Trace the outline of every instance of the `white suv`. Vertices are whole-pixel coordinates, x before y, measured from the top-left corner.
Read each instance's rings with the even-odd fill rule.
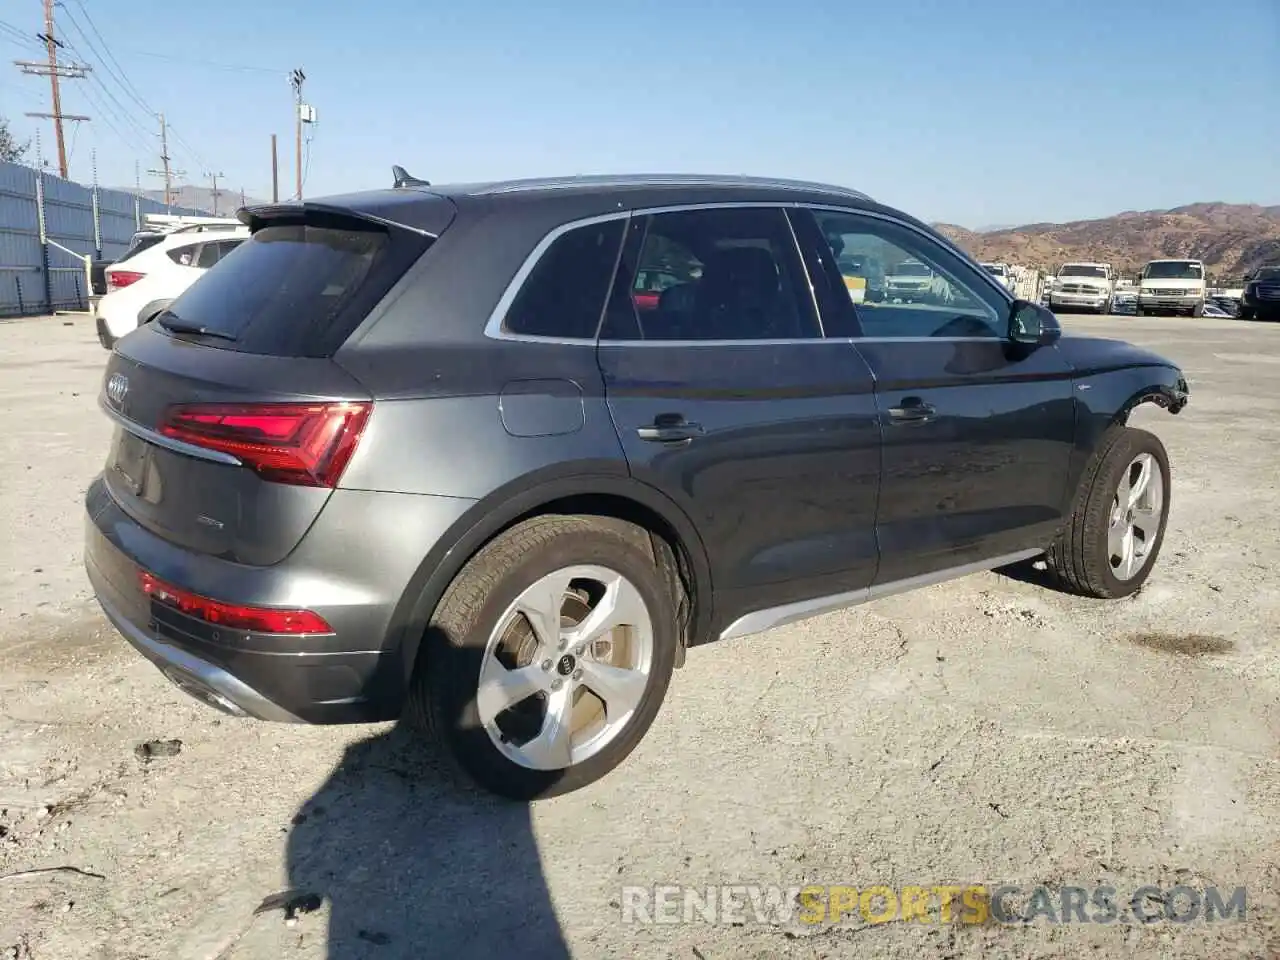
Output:
[[[108,267],[105,272],[108,293],[96,304],[96,323],[99,340],[105,348],[111,349],[117,340],[152,318],[203,275],[212,266],[249,236],[248,227],[236,226],[217,230],[200,229],[182,230],[171,233],[146,248]]]
[[[1104,315],[1110,312],[1114,293],[1114,277],[1110,264],[1091,262],[1075,262],[1062,264],[1049,290],[1049,305],[1052,310],[1088,309]]]

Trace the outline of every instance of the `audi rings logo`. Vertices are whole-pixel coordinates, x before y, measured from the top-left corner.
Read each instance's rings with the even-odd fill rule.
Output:
[[[118,373],[112,375],[108,380],[105,388],[107,396],[114,405],[121,406],[128,391],[128,378]]]

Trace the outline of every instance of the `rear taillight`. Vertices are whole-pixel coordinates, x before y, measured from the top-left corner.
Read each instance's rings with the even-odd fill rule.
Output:
[[[115,270],[107,273],[106,277],[108,285],[111,289],[119,289],[130,285],[144,278],[145,274],[140,272],[132,271]]]
[[[357,446],[373,404],[365,402],[334,403],[202,404],[180,404],[169,408],[159,429],[165,436],[199,447],[233,455],[267,481],[306,486],[335,487]]]
[[[262,633],[291,634],[333,634],[332,628],[322,617],[312,611],[254,607],[232,604],[203,597],[164,582],[142,570],[139,574],[140,587],[150,599],[194,618],[231,629]]]

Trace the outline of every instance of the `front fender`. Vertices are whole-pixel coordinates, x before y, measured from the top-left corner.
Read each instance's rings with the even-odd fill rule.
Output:
[[[1076,400],[1076,437],[1068,496],[1073,498],[1086,466],[1098,448],[1105,434],[1114,427],[1126,424],[1133,409],[1142,404],[1150,402],[1175,414],[1181,412],[1189,402],[1189,388],[1183,373],[1174,365],[1161,363],[1105,370],[1074,378],[1074,389]]]

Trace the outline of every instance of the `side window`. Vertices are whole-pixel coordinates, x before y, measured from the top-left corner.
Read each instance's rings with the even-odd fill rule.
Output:
[[[196,258],[201,244],[190,244],[171,249],[167,252],[167,256],[177,265],[189,267],[195,265]]]
[[[200,247],[195,260],[194,266],[202,269],[206,269],[213,266],[218,260],[221,254],[221,244],[217,242],[206,242]]]
[[[672,341],[802,339],[821,336],[800,260],[786,217],[781,208],[716,208],[663,213],[633,220],[633,233],[621,258],[602,338]]]
[[[1005,337],[1009,302],[984,278],[943,246],[903,225],[851,213],[814,211],[820,233],[831,250],[849,299],[854,303],[864,337]]]
[[[617,260],[626,221],[619,219],[572,229],[556,239],[540,258],[520,289],[504,319],[504,330],[517,334],[572,339],[595,339]]]

